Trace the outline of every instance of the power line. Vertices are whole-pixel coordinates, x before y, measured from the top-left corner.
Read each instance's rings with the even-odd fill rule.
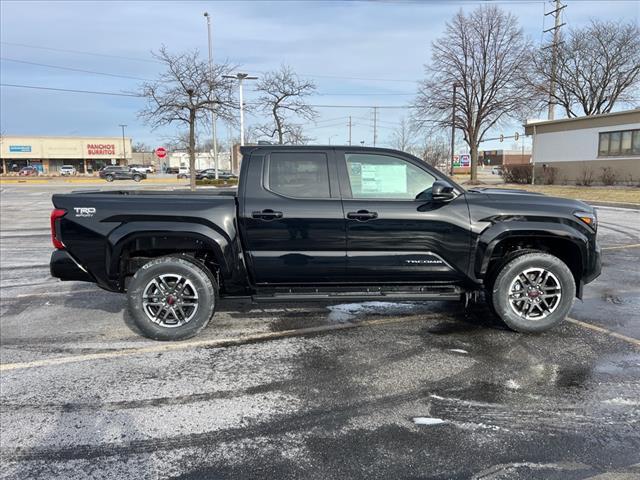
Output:
[[[152,81],[151,79],[110,73],[74,68],[48,64],[44,64],[40,63],[21,60],[4,57],[0,57],[0,60],[43,67],[65,70],[77,72],[93,74],[114,77],[146,81]]]
[[[28,48],[45,50],[61,52],[96,56],[112,58],[124,59],[134,61],[139,61],[162,64],[163,62],[147,58],[131,57],[100,53],[66,49],[38,46],[19,43],[1,41],[0,43],[6,45],[16,46]]]
[[[113,92],[94,91],[74,89],[68,89],[49,87],[16,84],[12,84],[0,83],[0,87],[9,87],[42,90],[62,92],[73,93],[94,94],[99,95],[120,96],[129,97],[142,98],[142,95]]]

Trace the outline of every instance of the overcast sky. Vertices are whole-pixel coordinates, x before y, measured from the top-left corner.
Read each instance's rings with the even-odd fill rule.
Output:
[[[243,71],[258,75],[286,63],[300,75],[314,79],[319,91],[310,101],[317,105],[405,106],[412,99],[425,62],[429,62],[431,41],[442,34],[445,24],[458,9],[471,10],[481,2],[463,1],[282,2],[96,1],[44,2],[1,0],[1,83],[111,92],[132,91],[144,79],[154,79],[161,66],[151,60],[150,52],[164,43],[172,52],[197,48],[207,57],[207,32],[203,11],[207,11],[213,16],[214,38],[214,57],[240,65]],[[68,135],[103,136],[120,134],[119,124],[127,124],[127,134],[152,146],[161,145],[169,130],[153,131],[135,116],[143,103],[139,98],[59,92],[3,87],[0,91],[0,126],[4,134],[33,135]],[[338,108],[318,108],[320,115],[318,125],[305,125],[306,132],[318,143],[347,143],[347,116],[353,116],[353,143],[373,144],[372,108]],[[564,19],[568,27],[582,26],[592,18],[639,22],[640,1],[567,1]],[[552,9],[548,1],[497,2],[517,16],[527,36],[540,43],[543,29],[550,26],[550,18],[543,15],[544,9]],[[379,145],[389,146],[392,132],[400,119],[408,114],[406,108],[380,109]],[[51,65],[132,77],[124,78],[51,68]],[[511,143],[494,143],[484,144],[483,148],[511,148]],[[227,138],[228,129],[220,122],[219,137]],[[254,96],[248,87],[247,101]],[[248,117],[248,123],[256,122],[258,118]],[[40,66],[16,61],[50,65]]]

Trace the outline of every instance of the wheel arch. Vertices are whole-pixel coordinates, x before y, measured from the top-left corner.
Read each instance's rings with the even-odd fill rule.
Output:
[[[125,290],[126,278],[134,274],[136,270],[150,259],[165,256],[179,254],[192,256],[209,269],[222,286],[224,279],[233,277],[235,272],[237,254],[233,240],[206,225],[182,223],[175,225],[169,223],[161,226],[134,222],[130,222],[113,231],[108,238],[107,273],[110,278],[117,278],[121,290]]]
[[[576,297],[581,298],[582,294],[583,276],[588,260],[588,239],[579,232],[562,225],[554,225],[550,228],[532,229],[530,225],[519,228],[510,225],[508,230],[503,227],[502,231],[485,232],[481,237],[478,252],[475,263],[475,274],[477,278],[489,279],[495,271],[507,259],[511,259],[520,252],[525,253],[529,251],[540,251],[554,255],[564,262],[569,268],[573,274],[576,286]]]

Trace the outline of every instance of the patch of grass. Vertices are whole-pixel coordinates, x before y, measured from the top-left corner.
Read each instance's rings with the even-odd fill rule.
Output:
[[[239,183],[237,179],[232,180],[220,179],[217,180],[213,179],[205,179],[201,180],[196,180],[196,185],[200,185],[223,186],[235,186]]]
[[[636,187],[615,187],[611,186],[607,187],[590,186],[592,187],[572,186],[550,185],[532,185],[510,184],[495,185],[496,188],[504,188],[523,189],[529,191],[542,193],[546,195],[590,201],[598,201],[628,203],[640,204],[640,188]]]

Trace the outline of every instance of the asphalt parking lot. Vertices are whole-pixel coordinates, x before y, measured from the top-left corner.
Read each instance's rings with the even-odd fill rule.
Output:
[[[138,479],[267,478],[599,479],[604,480],[640,478],[640,210],[601,207],[599,237],[603,250],[603,276],[586,288],[584,302],[577,301],[567,323],[543,335],[522,335],[507,330],[481,305],[466,310],[458,303],[377,303],[330,305],[271,305],[251,308],[225,303],[202,335],[189,341],[171,344],[148,341],[134,332],[126,313],[126,298],[80,282],[59,283],[48,275],[50,249],[49,222],[51,192],[70,190],[66,185],[8,185],[0,187],[1,224],[0,245],[0,407],[2,478],[134,478]],[[129,183],[107,188],[131,188]]]

